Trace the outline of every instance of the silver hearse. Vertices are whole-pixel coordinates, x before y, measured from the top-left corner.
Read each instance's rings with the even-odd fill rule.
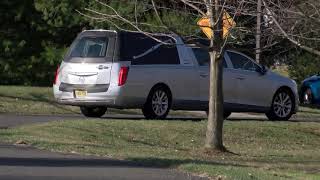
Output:
[[[162,119],[166,117],[170,109],[175,110],[201,110],[206,111],[208,107],[209,83],[209,56],[207,51],[202,49],[189,47],[178,37],[158,36],[162,41],[174,43],[175,45],[166,45],[140,33],[135,33],[122,31],[100,30],[89,30],[81,32],[73,43],[56,72],[53,88],[55,99],[62,104],[79,106],[84,115],[90,117],[100,117],[104,115],[108,107],[117,108],[141,108],[144,115],[147,119]],[[297,84],[292,80],[267,70],[247,56],[239,52],[228,50],[224,54],[224,69],[223,80],[224,102],[224,114],[226,118],[233,112],[252,112],[265,113],[270,120],[287,120],[298,110]]]

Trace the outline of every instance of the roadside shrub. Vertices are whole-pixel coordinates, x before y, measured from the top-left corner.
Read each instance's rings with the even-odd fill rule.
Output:
[[[46,46],[43,52],[41,52],[39,58],[31,57],[31,62],[29,65],[30,70],[35,73],[32,73],[32,77],[30,77],[32,86],[33,85],[40,86],[51,86],[54,78],[54,74],[56,69],[58,65],[61,61],[66,50],[66,48],[58,48],[54,46]]]
[[[301,54],[292,59],[292,61],[289,66],[289,73],[290,77],[297,81],[298,86],[305,78],[306,78],[312,75],[314,75],[320,73],[320,57],[309,53],[305,53]]]
[[[51,86],[54,78],[54,74],[58,64],[59,64],[62,59],[63,55],[67,48],[58,48],[54,46],[46,45],[43,50],[39,55],[35,55],[30,57],[20,57],[9,58],[5,59],[0,57],[0,74],[1,80],[0,85],[20,85],[31,86],[29,85],[36,86]]]

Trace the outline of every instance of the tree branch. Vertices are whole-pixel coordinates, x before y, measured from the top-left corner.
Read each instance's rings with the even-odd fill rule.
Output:
[[[280,24],[274,16],[273,14],[274,14],[273,12],[268,6],[264,0],[262,0],[263,3],[266,9],[272,13],[269,15],[272,19],[284,37],[286,37],[289,41],[302,49],[303,49],[313,54],[320,56],[320,51],[317,50],[307,46],[303,45],[294,39],[290,37],[286,31],[282,28]]]

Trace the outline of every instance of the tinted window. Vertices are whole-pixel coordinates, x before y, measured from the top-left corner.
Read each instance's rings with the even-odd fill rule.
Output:
[[[252,71],[256,71],[256,70],[258,67],[258,65],[257,65],[248,58],[240,54],[232,52],[228,52],[228,54],[233,65],[234,69],[240,69]]]
[[[139,33],[133,33],[123,32],[121,36],[120,49],[120,56],[122,61],[131,61],[131,64],[135,65],[150,64],[180,64],[179,56],[175,45],[166,45],[151,38],[143,34]],[[175,44],[175,40],[169,37],[163,36],[155,36],[163,42]]]
[[[199,48],[192,48],[192,49],[197,60],[199,65],[202,66],[209,66],[210,62],[210,56],[207,50]],[[223,67],[226,68],[227,68],[227,64],[224,58],[223,59]]]
[[[106,37],[82,37],[74,42],[74,43],[71,47],[70,53],[70,57],[80,57],[84,58],[87,57],[94,58],[98,58],[105,57],[106,55],[106,50],[108,45],[108,41]]]
[[[192,49],[197,60],[199,65],[202,66],[209,66],[210,58],[208,51],[205,50],[200,48],[192,48]]]

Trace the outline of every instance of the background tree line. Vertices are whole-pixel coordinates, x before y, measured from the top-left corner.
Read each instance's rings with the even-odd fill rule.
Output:
[[[0,15],[1,19],[0,34],[0,70],[1,84],[37,85],[44,86],[51,85],[53,74],[57,65],[61,60],[63,54],[68,46],[83,27],[93,27],[93,25],[74,11],[74,9],[83,7],[89,4],[87,1],[70,1],[66,0],[60,1],[28,0],[21,1],[19,0],[4,0],[0,2]]]
[[[84,29],[97,28],[101,28],[106,29],[115,27],[110,22],[95,20],[85,17],[79,13],[86,8],[97,9],[102,8],[95,1],[77,0],[73,1],[67,0],[54,1],[38,0],[4,0],[0,2],[0,15],[1,19],[0,34],[0,75],[1,79],[0,84],[6,84],[44,86],[50,86],[52,82],[54,71],[62,59],[64,53],[76,35]],[[277,37],[264,37],[263,43],[272,45],[264,49],[262,55],[262,63],[269,65],[273,65],[275,61],[288,64],[291,75],[299,81],[309,75],[320,72],[316,67],[320,67],[320,60],[318,56],[307,53],[301,50],[287,41],[282,40],[274,44],[272,42],[277,41]],[[203,36],[196,24],[197,19],[193,18],[192,11],[187,15],[182,16],[177,13],[166,11],[165,7],[188,8],[177,4],[172,4],[160,0],[156,3],[162,3],[162,7],[161,11],[164,21],[168,16],[166,24],[175,24],[176,28],[185,24],[194,24],[194,26],[187,26],[188,28],[184,30],[186,35],[194,32],[195,36]],[[254,51],[251,50],[255,47],[254,35],[254,31],[241,30],[233,34],[237,36],[231,48],[236,48],[248,53],[254,58]],[[151,13],[152,7],[143,6],[144,9],[139,9],[139,12],[143,12],[132,18],[141,19],[146,22],[145,26],[152,31],[159,31],[160,23],[157,27],[153,26],[158,23],[155,16]],[[132,1],[107,0],[106,2],[110,4],[123,14],[129,14],[137,8]],[[254,17],[236,17],[237,25],[243,27],[249,27],[254,26]],[[311,34],[318,38],[317,30]],[[317,42],[310,45],[320,47]],[[129,5],[124,6],[120,3],[126,3]],[[154,25],[148,27],[148,22]],[[241,42],[236,40],[241,38]],[[100,9],[103,11],[107,9]]]
[[[39,0],[4,0],[0,2],[0,15],[1,19],[0,34],[0,75],[1,79],[0,84],[7,85],[13,84],[18,85],[51,86],[53,77],[56,67],[62,59],[65,52],[72,41],[83,29],[97,28],[110,29],[110,23],[94,21],[81,15],[77,12],[89,7],[97,9],[102,8],[93,1],[79,0],[72,1],[68,0],[53,1]],[[109,3],[116,7],[118,6],[120,12],[132,11],[134,6],[129,4],[125,7],[119,5],[123,2],[112,0],[107,3]],[[144,18],[153,21],[152,17],[148,15],[148,9],[137,18]],[[177,22],[182,23],[180,18],[177,16]]]

